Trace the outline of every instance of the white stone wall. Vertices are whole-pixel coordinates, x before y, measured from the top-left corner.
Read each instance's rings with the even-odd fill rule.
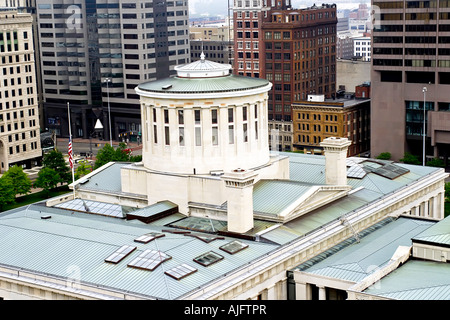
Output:
[[[160,99],[141,97],[143,126],[143,157],[145,167],[154,171],[182,174],[208,174],[212,171],[218,170],[229,171],[239,168],[250,169],[267,164],[269,160],[269,152],[267,134],[267,93],[262,93],[252,96],[217,99],[196,100],[182,99]],[[217,113],[217,123],[212,124],[212,110]],[[183,112],[184,124],[179,124],[179,111]],[[233,110],[233,121],[229,122],[229,109]],[[200,114],[200,122],[195,122],[196,112]],[[230,126],[233,126],[232,140],[230,144]],[[183,130],[183,144],[180,140],[180,130]],[[244,110],[247,110],[247,121],[243,117]],[[164,122],[168,117],[168,123]],[[217,129],[217,133],[212,131]],[[168,137],[169,141],[164,140]]]

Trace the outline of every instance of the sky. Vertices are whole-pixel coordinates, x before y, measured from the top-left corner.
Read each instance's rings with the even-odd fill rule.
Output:
[[[200,15],[211,16],[223,15],[227,15],[228,0],[188,0],[190,9],[190,16],[195,17]],[[337,10],[342,9],[357,8],[359,3],[366,3],[370,5],[370,0],[337,0],[333,1],[309,0],[292,0],[292,6],[295,8],[301,8],[305,6],[309,6],[315,3],[317,4],[328,3],[337,3]],[[233,3],[233,0],[230,0],[230,3]]]

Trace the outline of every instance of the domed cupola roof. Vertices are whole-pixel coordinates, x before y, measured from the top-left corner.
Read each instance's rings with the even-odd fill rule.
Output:
[[[177,76],[181,78],[209,78],[226,76],[230,74],[231,66],[230,64],[222,64],[210,61],[205,59],[205,54],[202,52],[200,60],[185,65],[174,67],[177,72]]]

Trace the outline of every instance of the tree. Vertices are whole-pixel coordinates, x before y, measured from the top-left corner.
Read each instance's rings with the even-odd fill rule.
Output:
[[[406,164],[420,165],[421,163],[421,161],[419,161],[418,157],[408,152],[405,152],[404,156],[400,161]]]
[[[378,155],[377,159],[383,160],[387,160],[391,159],[391,153],[387,152],[382,152],[384,153],[380,153],[380,155]]]
[[[0,179],[0,210],[3,209],[3,206],[9,203],[14,203],[15,201],[15,193],[13,184],[12,180],[8,177],[2,176]]]
[[[43,167],[55,170],[60,178],[60,183],[68,183],[72,181],[71,170],[65,161],[62,153],[55,149],[50,152],[45,154],[43,160]]]
[[[102,166],[110,162],[135,162],[143,160],[141,156],[132,156],[130,149],[127,149],[126,143],[120,143],[118,147],[115,149],[107,143],[102,149],[98,151],[95,164],[93,169],[97,169]]]
[[[445,164],[443,160],[439,158],[435,158],[431,160],[426,162],[426,166],[436,167],[440,167],[444,168],[445,166]]]
[[[4,173],[3,177],[7,177],[11,180],[13,187],[15,197],[19,194],[25,194],[23,195],[30,193],[32,185],[31,181],[28,176],[23,170],[22,168],[16,165],[12,167],[11,167]]]
[[[48,167],[44,167],[39,171],[38,176],[34,183],[34,187],[37,188],[42,188],[45,192],[47,196],[48,197],[50,193],[50,190],[56,188],[61,179],[58,172],[55,170]]]
[[[91,172],[92,171],[92,167],[87,160],[80,160],[82,161],[78,162],[78,166],[75,173],[75,180],[77,180],[83,176]]]
[[[96,157],[96,161],[94,166],[94,170],[108,163],[109,162],[114,161],[115,156],[115,152],[114,148],[110,145],[109,144],[105,144],[105,146],[99,150]]]

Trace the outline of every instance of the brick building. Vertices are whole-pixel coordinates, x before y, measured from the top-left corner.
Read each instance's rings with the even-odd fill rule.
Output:
[[[290,2],[281,0],[269,6],[266,1],[237,1],[234,10],[235,54],[234,73],[251,77],[262,77],[272,82],[274,86],[269,95],[269,120],[284,121],[290,121],[292,117],[291,104],[296,101],[306,100],[308,94],[323,94],[329,99],[336,93],[336,30],[337,18],[335,5],[329,5],[315,6],[304,9],[292,9]]]
[[[362,99],[348,98],[332,100],[328,99],[320,99],[324,96],[311,96],[319,99],[310,99],[313,101],[304,101],[293,104],[293,146],[294,150],[304,151],[304,153],[323,154],[323,149],[319,146],[323,140],[330,137],[346,137],[352,142],[348,149],[348,156],[358,156],[370,150],[370,99]]]

